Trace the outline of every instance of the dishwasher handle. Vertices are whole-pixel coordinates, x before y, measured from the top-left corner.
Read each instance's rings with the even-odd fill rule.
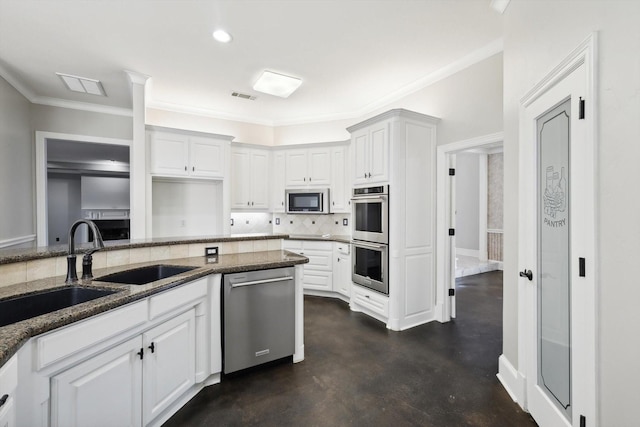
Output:
[[[234,288],[246,286],[250,286],[255,285],[272,283],[276,282],[293,280],[295,278],[292,276],[283,276],[285,277],[280,277],[268,279],[266,279],[251,281],[235,283],[231,284],[231,287]]]

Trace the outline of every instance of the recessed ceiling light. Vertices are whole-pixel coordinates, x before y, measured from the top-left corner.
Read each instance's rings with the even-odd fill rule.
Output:
[[[273,72],[269,71],[264,71],[253,87],[254,90],[265,93],[284,98],[288,97],[301,85],[302,81],[301,79]]]
[[[222,43],[226,43],[231,42],[232,38],[230,34],[224,30],[220,30],[213,31],[213,36],[215,40]]]
[[[106,96],[106,93],[100,81],[98,80],[87,78],[71,75],[60,73],[56,73],[61,79],[65,85],[68,89],[75,92],[86,93],[94,95],[102,96]]]

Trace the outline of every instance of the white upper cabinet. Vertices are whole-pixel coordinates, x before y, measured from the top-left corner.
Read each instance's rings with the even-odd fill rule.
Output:
[[[330,191],[331,207],[331,212],[340,213],[349,213],[351,208],[350,203],[350,184],[347,179],[348,173],[348,146],[331,147],[331,187]]]
[[[353,159],[353,185],[365,184],[384,183],[389,181],[389,121],[384,121],[356,131],[352,135]]]
[[[286,169],[285,181],[286,187],[307,187],[330,186],[331,182],[331,151],[329,147],[321,147],[323,148],[300,149],[286,150],[285,171]]]
[[[225,148],[232,137],[221,135],[195,135],[176,130],[174,133],[167,129],[163,130],[148,130],[149,150],[149,172],[153,175],[219,179],[223,179],[225,174],[224,165],[224,158]]]
[[[265,150],[249,148],[233,147],[231,150],[231,209],[258,210],[265,210],[269,208],[269,152]]]

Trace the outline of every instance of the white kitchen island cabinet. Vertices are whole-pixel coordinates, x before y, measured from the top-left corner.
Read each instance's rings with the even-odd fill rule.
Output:
[[[0,427],[16,427],[16,413],[15,396],[18,383],[18,377],[17,356],[13,356],[5,365],[0,368]]]
[[[221,274],[208,276],[154,295],[144,299],[44,334],[29,341],[33,349],[19,352],[21,358],[21,379],[22,424],[32,426],[139,426],[160,425],[179,409],[184,399],[192,397],[206,384],[219,383],[221,351],[218,295],[220,291]]]

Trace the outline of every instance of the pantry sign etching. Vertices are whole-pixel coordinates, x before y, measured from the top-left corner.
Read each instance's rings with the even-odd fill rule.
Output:
[[[566,215],[565,215],[567,204],[567,181],[565,175],[565,168],[561,167],[560,173],[554,170],[554,166],[548,166],[546,169],[546,184],[543,195],[544,214],[545,213],[544,223],[549,226],[554,227],[562,227],[566,225]]]

